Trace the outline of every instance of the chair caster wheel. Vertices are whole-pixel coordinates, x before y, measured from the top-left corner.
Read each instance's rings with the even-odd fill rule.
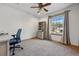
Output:
[[[23,50],[22,46],[21,49]]]
[[[15,55],[15,53],[12,53],[12,55]]]

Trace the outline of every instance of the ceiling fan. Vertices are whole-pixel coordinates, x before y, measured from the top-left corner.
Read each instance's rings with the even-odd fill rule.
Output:
[[[51,5],[51,3],[44,3],[46,4],[41,3],[37,3],[38,6],[31,6],[31,8],[38,8],[37,14],[38,13],[43,9],[46,13],[47,12],[49,11],[44,7]]]

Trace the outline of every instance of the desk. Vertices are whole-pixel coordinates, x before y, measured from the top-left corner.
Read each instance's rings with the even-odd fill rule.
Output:
[[[1,35],[0,38],[0,56],[7,56],[8,55],[9,57],[9,41],[11,37],[8,35]]]

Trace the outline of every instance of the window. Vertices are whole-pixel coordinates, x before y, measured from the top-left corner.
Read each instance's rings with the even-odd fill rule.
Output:
[[[58,34],[62,35],[63,34],[64,22],[64,15],[57,15],[59,16],[54,16],[49,19],[49,29],[51,34]]]

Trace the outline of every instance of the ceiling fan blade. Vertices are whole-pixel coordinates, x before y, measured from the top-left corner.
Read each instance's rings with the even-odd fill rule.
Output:
[[[51,3],[47,3],[42,6],[44,7],[50,5],[51,5]]]
[[[37,6],[33,6],[30,8],[40,8]]]
[[[44,9],[43,7],[44,11],[48,12],[48,11],[45,7]]]

